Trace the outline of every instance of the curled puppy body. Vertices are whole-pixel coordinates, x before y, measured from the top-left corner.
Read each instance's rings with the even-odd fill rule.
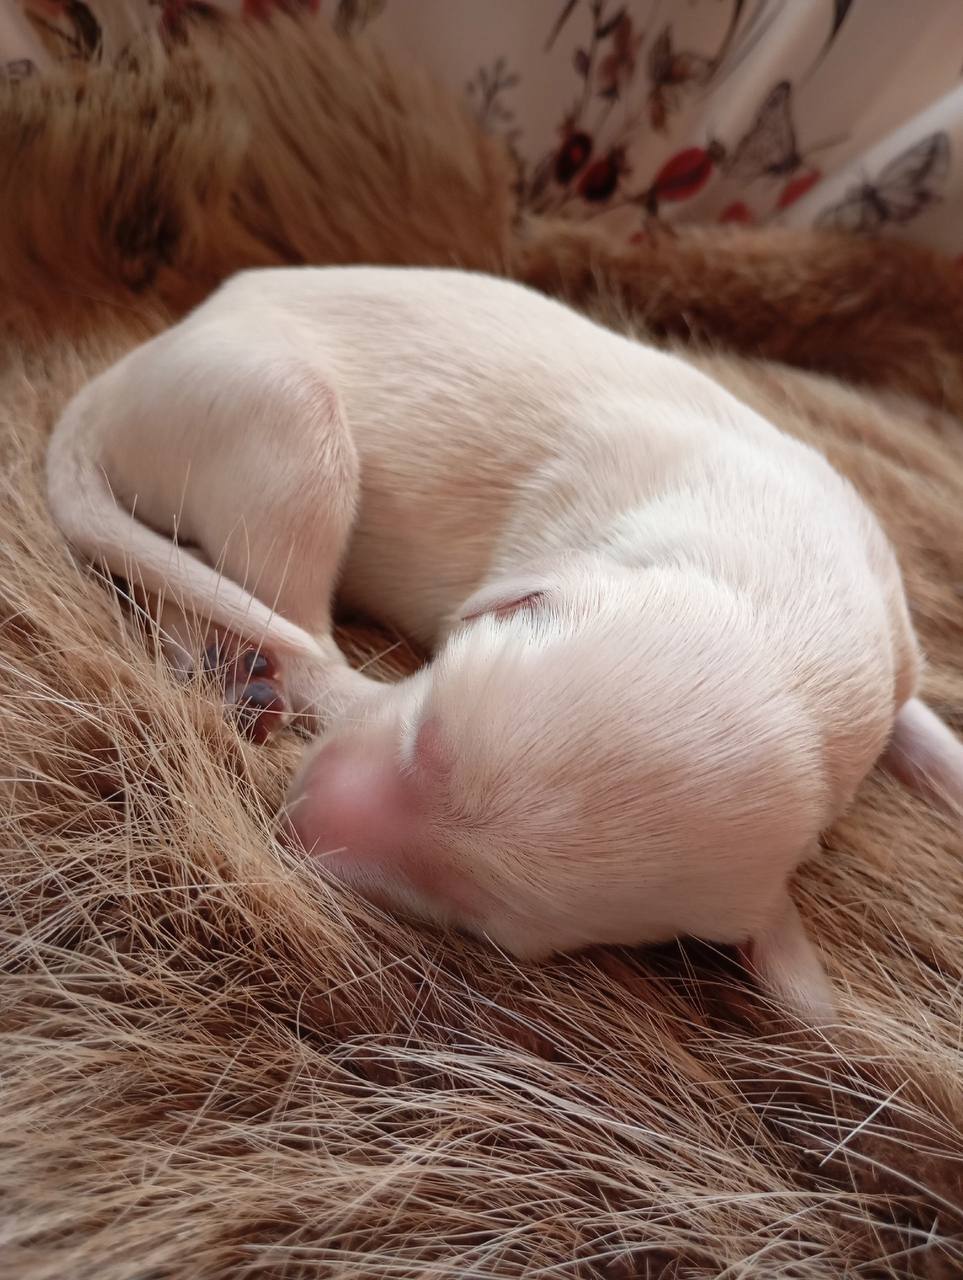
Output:
[[[384,904],[486,936],[519,957],[604,943],[658,942],[686,934],[740,947],[766,986],[811,1017],[828,1011],[831,992],[789,896],[788,880],[888,745],[894,768],[912,781],[935,776],[952,803],[963,796],[963,747],[914,697],[920,662],[897,565],[879,525],[852,488],[818,453],[789,438],[684,360],[620,336],[517,284],[443,269],[297,268],[242,273],[180,324],[127,356],[76,396],[53,434],[48,461],[49,497],[57,520],[76,548],[208,618],[214,627],[263,648],[279,700],[326,729],[307,754],[289,795],[290,824],[322,868]],[[349,669],[330,635],[334,588],[348,605],[387,622],[435,650],[431,664],[398,686],[382,687]],[[190,662],[177,609],[169,617],[177,657]]]

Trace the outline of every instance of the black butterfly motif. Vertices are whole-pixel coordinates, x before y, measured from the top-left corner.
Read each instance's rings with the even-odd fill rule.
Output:
[[[684,50],[677,51],[673,45],[671,25],[667,25],[653,42],[648,55],[648,70],[651,87],[648,102],[650,120],[655,130],[664,131],[669,113],[678,109],[682,92],[690,85],[699,85],[707,82],[713,70],[713,63],[709,58]]]
[[[792,87],[789,81],[782,81],[773,87],[762,104],[752,125],[723,165],[723,171],[727,176],[747,182],[763,177],[780,177],[790,175],[802,166],[804,160],[799,150],[792,115]]]
[[[871,233],[888,224],[901,225],[907,223],[940,198],[933,188],[943,183],[949,173],[950,141],[946,132],[940,131],[925,137],[884,166],[873,183],[868,182],[851,188],[839,203],[825,210],[816,220],[817,226],[859,233]]]

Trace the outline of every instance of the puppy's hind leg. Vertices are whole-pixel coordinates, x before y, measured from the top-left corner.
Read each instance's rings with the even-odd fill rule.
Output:
[[[55,429],[47,452],[48,498],[56,520],[74,547],[155,599],[168,598],[214,631],[203,644],[239,657],[252,649],[271,665],[292,711],[315,719],[379,688],[349,667],[332,636],[332,598],[353,526],[359,488],[359,460],[332,376],[326,370],[316,334],[291,325],[264,326],[258,295],[234,297],[229,286],[194,317],[139,348],[74,398]],[[187,668],[183,644],[170,646],[178,668]],[[229,675],[260,676],[232,659]],[[168,614],[168,631],[182,636],[183,626]],[[110,456],[109,478],[101,461],[106,452]],[[206,665],[198,652],[193,668]]]
[[[245,475],[244,505],[214,504],[201,523],[199,540],[209,560],[268,607],[312,636],[316,654],[272,654],[269,634],[259,655],[273,663],[288,707],[311,727],[376,694],[380,685],[352,669],[333,638],[333,597],[352,529],[359,496],[360,470],[356,449],[334,385],[313,360],[306,360],[294,349],[263,353],[253,369],[250,350],[244,352],[250,372],[233,407],[233,436],[227,452],[237,473]],[[230,410],[230,399],[222,396],[218,415]]]

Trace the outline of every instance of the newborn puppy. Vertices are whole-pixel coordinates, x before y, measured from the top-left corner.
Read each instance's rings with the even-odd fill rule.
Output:
[[[434,269],[303,268],[244,272],[177,326],[132,352],[76,396],[53,433],[48,460],[49,498],[56,519],[78,550],[168,598],[163,617],[171,656],[182,670],[198,662],[182,608],[209,618],[216,659],[229,655],[231,697],[325,725],[289,791],[289,824],[321,868],[385,905],[483,935],[521,958],[602,943],[638,944],[688,935],[739,947],[760,980],[802,1014],[818,1018],[831,1008],[828,985],[789,896],[789,880],[888,745],[893,769],[963,810],[963,747],[914,696],[920,661],[895,558],[872,513],[819,454],[784,435],[683,360],[613,333],[553,301],[505,280]],[[349,669],[331,636],[334,588],[348,605],[385,621],[435,650],[432,664],[396,686],[382,686]]]

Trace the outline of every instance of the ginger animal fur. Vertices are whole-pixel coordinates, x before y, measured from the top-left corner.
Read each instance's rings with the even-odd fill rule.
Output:
[[[405,261],[409,242],[436,245],[418,263],[504,269],[535,284],[531,245],[565,272],[541,283],[627,325],[658,301],[660,329],[684,337],[691,301],[706,291],[685,266],[719,264],[705,369],[766,417],[821,448],[872,505],[895,546],[927,663],[924,694],[958,731],[963,709],[959,285],[949,266],[911,247],[856,245],[811,235],[684,233],[661,247],[614,254],[607,267],[623,283],[611,298],[594,239],[572,228],[513,227],[508,179],[478,180],[472,156],[493,151],[461,122],[450,153],[436,115],[404,144],[444,160],[470,227],[456,251],[433,235],[447,206],[438,186],[410,188],[380,231],[376,213],[350,219],[318,175],[338,168],[403,175],[406,151],[377,141],[413,89],[402,71],[376,58],[371,78],[318,28],[279,21],[272,28],[202,27],[187,49],[145,51],[122,73],[84,69],[4,92],[0,218],[3,342],[0,735],[5,754],[3,1191],[6,1261],[18,1277],[123,1280],[138,1275],[351,1274],[518,1275],[542,1267],[600,1277],[742,1274],[955,1276],[959,1269],[963,1098],[957,1037],[963,901],[958,834],[934,808],[875,776],[794,890],[833,977],[846,1027],[825,1038],[772,1035],[772,1017],[706,949],[584,956],[523,969],[487,948],[414,930],[317,881],[271,844],[270,829],[300,747],[286,736],[256,751],[243,746],[203,687],[178,688],[101,582],[75,568],[47,514],[41,481],[46,432],[80,385],[239,268],[290,261]],[[317,96],[340,73],[341,101],[364,97],[368,131],[329,135]],[[807,336],[806,364],[888,389],[880,395],[750,358],[771,339],[791,359]],[[398,641],[357,626],[342,636],[394,674],[416,661]],[[808,298],[845,322],[821,345]],[[768,336],[753,325],[754,308],[779,320]],[[339,217],[345,238],[336,253],[328,230]]]

